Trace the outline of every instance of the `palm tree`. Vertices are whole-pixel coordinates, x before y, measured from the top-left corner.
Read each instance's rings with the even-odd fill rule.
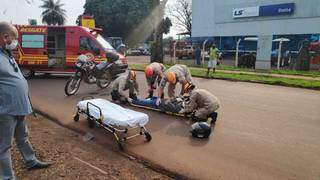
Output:
[[[55,3],[55,0],[42,0],[43,3],[44,4],[39,7],[44,9],[44,11],[42,13],[42,22],[47,24],[50,25],[62,25],[65,23],[66,19],[66,10],[61,7],[65,5],[63,4],[62,4],[60,0],[57,0]]]

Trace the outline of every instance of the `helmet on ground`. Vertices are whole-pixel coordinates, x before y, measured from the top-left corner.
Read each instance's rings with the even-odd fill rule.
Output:
[[[176,82],[176,76],[174,72],[167,72],[165,76],[166,76],[167,81],[172,84],[175,84]]]
[[[195,85],[191,83],[186,83],[183,88],[183,89],[185,93],[191,91],[189,90],[193,90],[195,87]]]
[[[150,77],[153,76],[153,71],[152,67],[148,67],[145,69],[145,73],[146,77]]]
[[[130,71],[129,74],[130,77],[128,78],[131,80],[136,80],[136,76],[137,76],[135,71]]]
[[[211,132],[211,127],[208,123],[204,122],[198,122],[194,123],[191,127],[191,131],[190,131],[193,137],[200,138],[208,138],[210,136]]]

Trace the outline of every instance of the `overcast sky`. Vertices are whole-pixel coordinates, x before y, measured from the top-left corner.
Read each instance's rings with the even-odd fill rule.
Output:
[[[38,7],[42,4],[42,0],[1,0],[0,11],[0,18],[1,22],[2,20],[11,22],[15,24],[28,24],[28,19],[37,19],[38,24],[42,24],[41,17],[41,15],[42,9]],[[85,1],[86,0],[62,0],[62,3],[66,4],[63,8],[67,11],[67,24],[70,25],[74,25],[78,15],[82,14],[84,10],[83,8]]]
[[[6,21],[11,22],[14,24],[28,24],[28,19],[37,19],[38,24],[42,24],[41,17],[41,15],[42,9],[38,7],[42,4],[42,0],[0,0],[1,1],[0,10],[0,21]],[[62,0],[60,1],[66,5],[63,7],[67,12],[67,20],[66,24],[69,25],[75,25],[76,20],[78,16],[78,15],[82,14],[84,10],[83,7],[85,3],[85,0]],[[171,32],[170,32],[169,36],[174,36],[177,32],[176,28],[172,28]],[[168,2],[169,4],[173,4],[176,0],[169,0]]]

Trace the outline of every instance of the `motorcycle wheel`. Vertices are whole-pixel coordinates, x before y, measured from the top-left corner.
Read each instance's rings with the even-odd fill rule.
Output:
[[[74,95],[78,90],[80,86],[81,78],[79,78],[71,77],[67,82],[65,86],[65,94],[68,96]]]
[[[111,81],[108,79],[97,79],[97,86],[102,89],[106,88],[110,85]]]

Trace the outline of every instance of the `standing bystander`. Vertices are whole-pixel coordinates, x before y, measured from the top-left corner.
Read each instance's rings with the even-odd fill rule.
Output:
[[[28,139],[28,131],[26,123],[25,116],[32,113],[32,107],[29,98],[28,85],[12,55],[11,51],[15,49],[18,45],[18,33],[16,28],[11,24],[4,22],[0,22],[0,179],[9,180],[15,179],[15,176],[13,172],[10,149],[11,149],[13,139],[15,139],[18,148],[25,162],[26,166],[29,170],[36,169],[46,168],[51,164],[49,163],[41,162],[37,159]]]

